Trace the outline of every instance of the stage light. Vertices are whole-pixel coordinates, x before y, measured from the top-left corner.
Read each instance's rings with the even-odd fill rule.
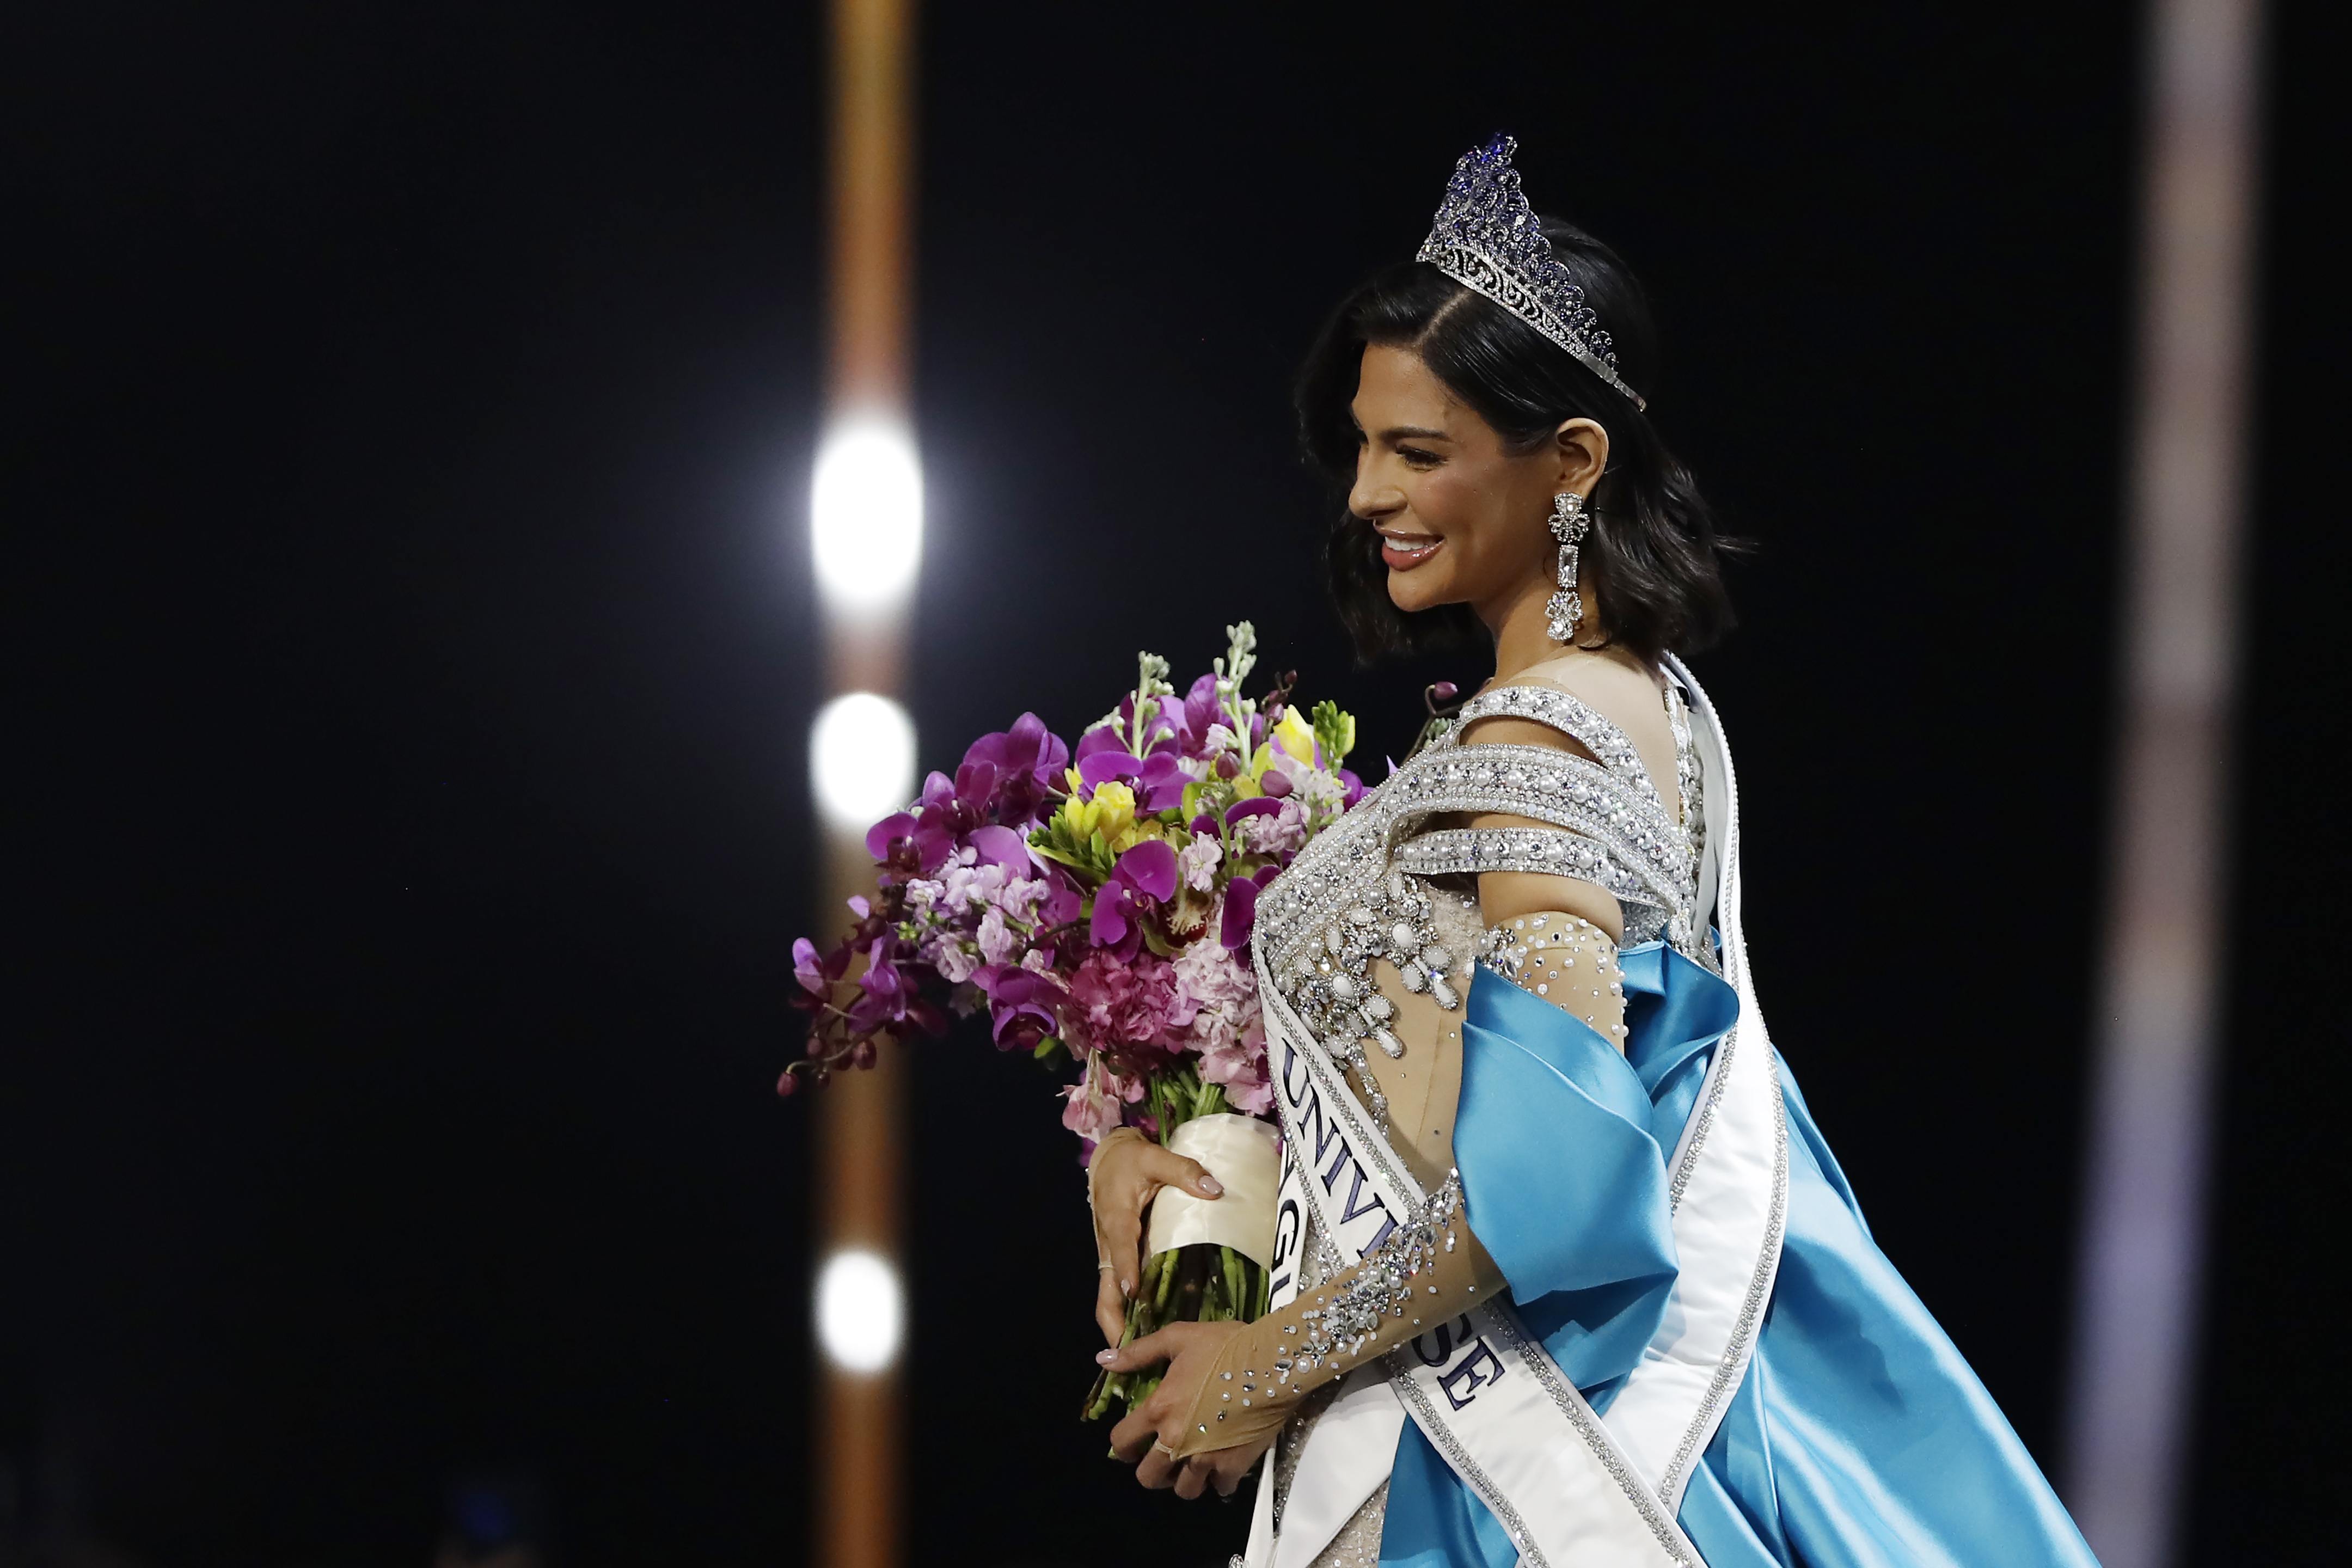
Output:
[[[919,463],[910,434],[900,425],[865,420],[836,428],[824,439],[816,462],[812,489],[812,541],[817,581],[829,604],[839,609],[871,610],[888,607],[904,600],[914,584],[921,553],[923,495]]]
[[[835,826],[859,832],[909,801],[914,794],[916,739],[911,719],[898,703],[869,692],[855,692],[835,699],[820,710],[813,725],[811,755],[814,788],[822,811]]]
[[[889,1260],[869,1250],[847,1249],[831,1256],[821,1269],[816,1289],[816,1319],[819,1344],[829,1360],[847,1372],[870,1374],[885,1370],[898,1358],[904,1320],[903,1292],[898,1270]]]

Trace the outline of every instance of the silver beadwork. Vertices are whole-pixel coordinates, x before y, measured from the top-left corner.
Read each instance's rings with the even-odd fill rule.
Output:
[[[1445,1231],[1445,1250],[1451,1250],[1451,1224],[1461,1208],[1459,1175],[1453,1175],[1405,1216],[1379,1247],[1364,1256],[1355,1272],[1332,1293],[1329,1304],[1298,1314],[1309,1326],[1295,1362],[1300,1370],[1311,1370],[1333,1356],[1353,1355],[1370,1340],[1390,1315],[1402,1316],[1401,1305],[1414,1295],[1411,1280],[1435,1263],[1442,1230]]]

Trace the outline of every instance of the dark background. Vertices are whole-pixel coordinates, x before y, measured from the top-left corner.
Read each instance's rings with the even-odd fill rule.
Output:
[[[819,412],[821,18],[794,5],[556,6],[81,6],[9,20],[5,82],[9,986],[0,1072],[0,1542],[102,1542],[153,1565],[422,1563],[453,1481],[490,1475],[539,1496],[561,1564],[798,1561],[808,1526],[804,1110],[768,1092],[794,1047],[785,947],[813,923],[803,739],[819,684],[803,498]],[[1699,664],[1740,748],[1756,960],[1776,1034],[1888,1250],[2054,1470],[2104,798],[2135,208],[2137,12],[2107,2],[2004,16],[1943,3],[1878,15],[1617,6],[936,7],[923,37],[920,419],[931,503],[913,700],[929,766],[1031,707],[1067,735],[1108,705],[1147,646],[1194,673],[1248,614],[1282,666],[1358,712],[1370,755],[1403,749],[1429,670],[1349,670],[1311,563],[1331,503],[1292,456],[1286,383],[1320,314],[1352,280],[1417,243],[1454,154],[1498,125],[1517,132],[1533,195],[1616,243],[1650,284],[1669,350],[1654,415],[1759,553],[1738,574],[1744,629]],[[2332,199],[2346,159],[2341,14],[2304,0],[2276,13],[2233,1020],[2222,1084],[2217,1236],[2194,1484],[2195,1561],[2309,1552],[2322,1541],[2344,1380],[2313,1323],[2336,1214],[2343,1026],[2327,1002],[2342,842],[2323,768],[2345,336]],[[1074,1160],[1042,1073],[963,1037],[919,1050],[912,1561],[1206,1564],[1238,1544],[1243,1512],[1140,1495],[1069,1415],[1089,1375],[1091,1265]]]

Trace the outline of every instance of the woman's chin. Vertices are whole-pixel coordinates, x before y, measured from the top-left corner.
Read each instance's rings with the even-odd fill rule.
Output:
[[[1437,607],[1454,600],[1441,582],[1423,566],[1402,572],[1392,568],[1388,573],[1388,593],[1393,605],[1402,612],[1412,614]]]

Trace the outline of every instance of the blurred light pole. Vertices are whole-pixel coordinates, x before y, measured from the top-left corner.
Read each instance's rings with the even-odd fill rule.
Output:
[[[838,929],[848,896],[873,889],[863,829],[913,795],[916,735],[899,698],[904,674],[908,605],[919,569],[923,520],[921,473],[910,425],[914,0],[831,0],[832,93],[829,157],[829,371],[827,409],[810,493],[810,537],[826,635],[829,700],[812,733],[812,784],[824,840],[821,932]],[[812,1436],[817,1464],[815,1563],[822,1568],[894,1568],[902,1552],[899,1366],[907,1315],[901,1257],[902,1061],[887,1051],[871,1070],[841,1073],[814,1096],[816,1232],[821,1251],[812,1315],[821,1352],[823,1386]]]
[[[2261,0],[2148,0],[2146,37],[2138,313],[2129,459],[2120,685],[2102,984],[2091,1100],[2064,1478],[2068,1502],[2105,1568],[2164,1568],[2174,1560],[2187,1422],[2195,1391],[2209,1122],[2228,947],[2230,804],[2240,545],[2245,503],[2244,433],[2252,378],[2252,254],[2259,174]]]

